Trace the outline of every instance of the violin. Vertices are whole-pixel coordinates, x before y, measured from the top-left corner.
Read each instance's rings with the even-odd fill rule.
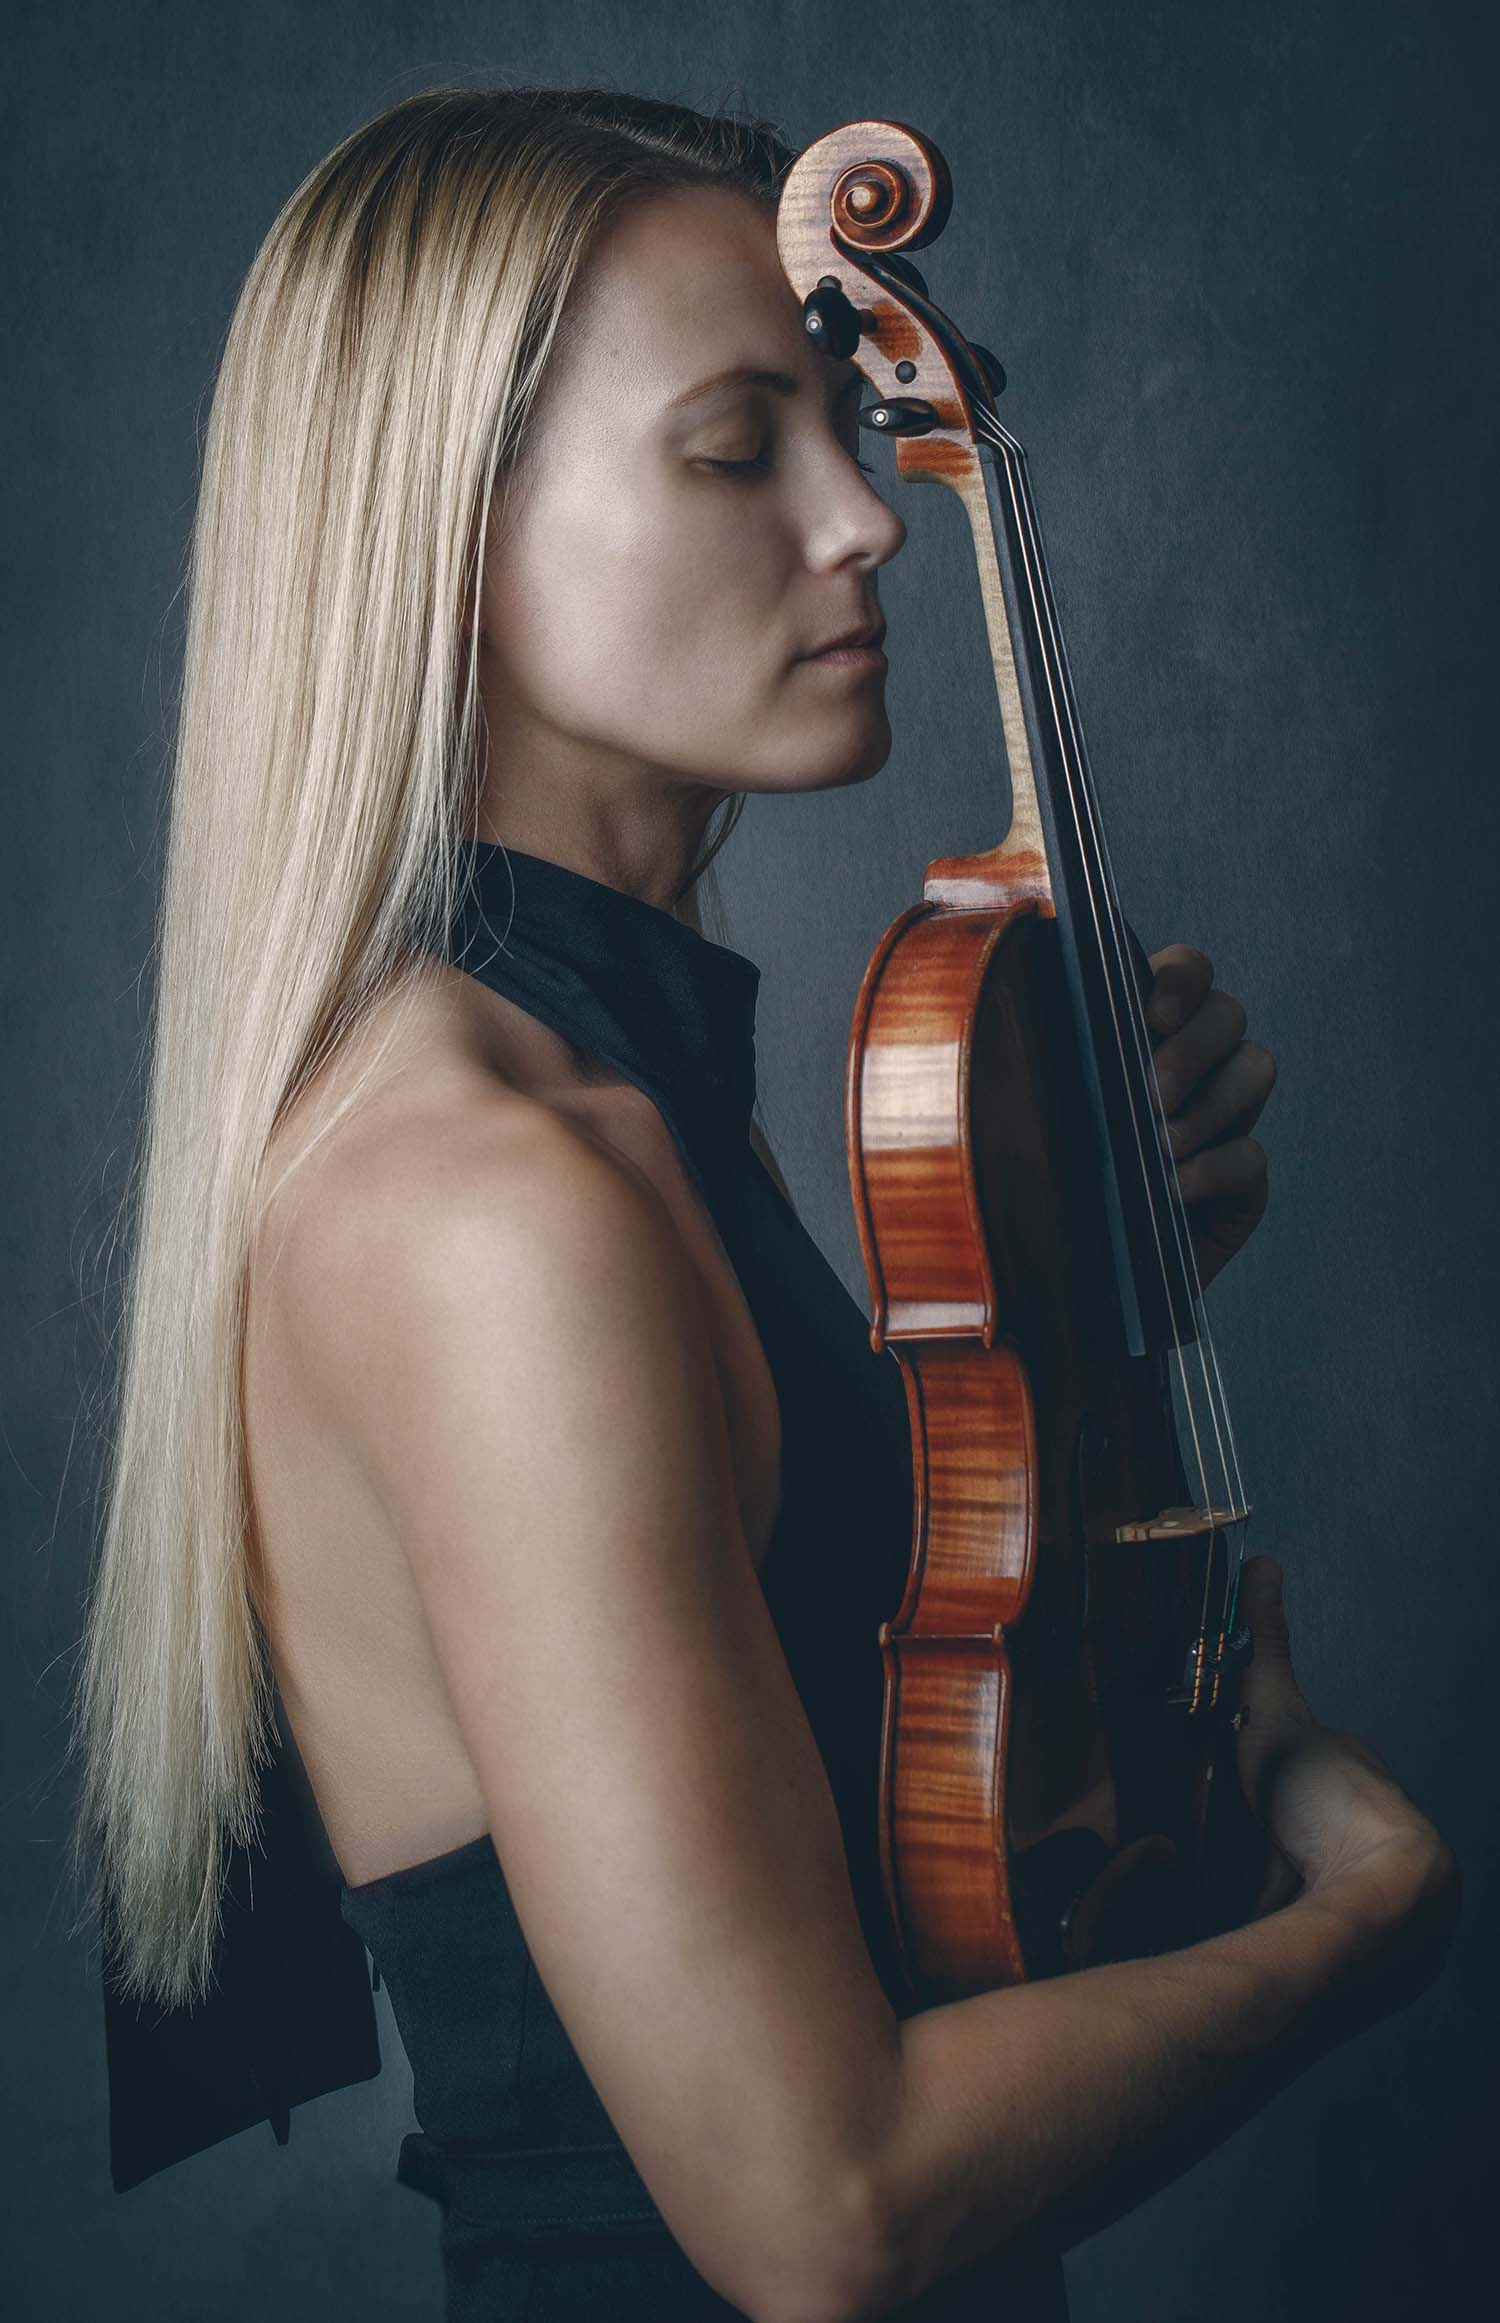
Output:
[[[1252,1646],[1236,1610],[1250,1514],[1144,1018],[1151,968],[1118,900],[1022,448],[996,413],[1005,371],[937,306],[908,254],[937,240],[952,211],[951,173],[931,141],[902,123],[875,119],[839,127],[803,150],[782,185],[777,249],[813,344],[860,367],[878,396],[860,424],[894,440],[901,480],[942,482],[960,496],[970,520],[1010,792],[1010,824],[986,852],[928,862],[919,898],[881,936],[858,988],[847,1054],[845,1133],[851,1191],[871,1299],[871,1343],[898,1358],[909,1410],[915,1485],[911,1561],[902,1601],[878,1632],[885,1681],[878,1808],[885,1901],[909,1987],[927,2003],[1177,1946],[1248,1918],[1265,1851],[1233,1770],[1238,1681]]]

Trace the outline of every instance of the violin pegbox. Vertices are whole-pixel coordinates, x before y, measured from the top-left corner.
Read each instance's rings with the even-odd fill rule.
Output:
[[[853,355],[865,330],[877,327],[872,310],[855,310],[836,276],[826,273],[802,303],[805,334],[836,361]],[[930,404],[912,397],[889,397],[859,413],[859,426],[892,436],[929,433],[937,424],[937,413]],[[896,375],[906,381],[916,377],[916,365],[907,359],[896,365]]]
[[[904,478],[933,477],[959,487],[975,479],[975,431],[1005,383],[1004,369],[989,351],[972,346],[930,299],[926,282],[906,253],[936,240],[952,209],[951,177],[942,155],[918,131],[895,121],[849,123],[806,147],[784,180],[778,215],[778,248],[785,274],[802,301],[804,330],[834,360],[854,359],[879,397],[860,414],[860,425],[872,433],[904,439],[910,448],[898,451],[898,469]]]

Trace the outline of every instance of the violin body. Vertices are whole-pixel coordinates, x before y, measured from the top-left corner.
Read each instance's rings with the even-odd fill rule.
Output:
[[[1009,787],[1009,826],[989,851],[928,863],[920,898],[885,931],[861,983],[847,1054],[846,1135],[851,1191],[872,1298],[871,1342],[900,1362],[911,1426],[916,1518],[907,1585],[879,1634],[885,1680],[879,1812],[886,1901],[912,1992],[933,2001],[1178,1945],[1248,1917],[1264,1854],[1232,1768],[1235,1695],[1250,1637],[1234,1620],[1248,1511],[1143,1015],[1150,965],[1119,907],[1021,446],[996,414],[1004,371],[936,305],[907,253],[936,239],[952,208],[948,169],[930,141],[902,123],[875,120],[838,128],[801,153],[781,189],[777,246],[811,339],[862,368],[881,398],[860,423],[894,438],[900,478],[952,489],[970,517]]]
[[[1183,1942],[1200,1931],[1193,1869],[1203,1858],[1217,1737],[1174,1701],[1198,1632],[1203,1588],[1201,1535],[1121,1540],[1121,1527],[1187,1501],[1167,1380],[1158,1355],[1130,1356],[1112,1300],[1086,1094],[1076,1073],[1055,919],[1031,861],[989,866],[995,901],[981,910],[914,906],[888,929],[864,976],[850,1040],[846,1132],[854,1206],[872,1292],[872,1343],[893,1349],[904,1375],[916,1457],[914,1543],[905,1596],[879,1635],[885,1670],[880,1839],[888,1905],[912,1985],[936,2000]]]

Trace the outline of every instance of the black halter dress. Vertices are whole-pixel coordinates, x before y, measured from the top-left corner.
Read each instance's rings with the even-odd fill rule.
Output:
[[[879,1978],[898,2016],[911,2011],[884,1920],[876,1816],[882,1675],[876,1631],[902,1595],[911,1539],[911,1465],[904,1389],[894,1356],[871,1351],[867,1322],[750,1145],[759,967],[656,907],[548,860],[478,842],[469,892],[450,932],[448,958],[642,1089],[660,1109],[739,1280],[769,1363],[782,1416],[783,1501],[761,1573],[762,1588],[831,1783],[864,1934]],[[412,2069],[418,2129],[403,2139],[396,2176],[439,2203],[448,2323],[725,2323],[738,2314],[699,2274],[671,2235],[576,2055],[532,1962],[489,1834],[375,1881],[336,1889],[343,1930],[360,1938],[385,1983]],[[1060,2258],[1041,2237],[947,2278],[899,2314],[920,2323],[1067,2323]]]

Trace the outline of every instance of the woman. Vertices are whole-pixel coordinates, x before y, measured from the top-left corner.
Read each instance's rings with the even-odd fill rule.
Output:
[[[415,2073],[418,2117],[400,2174],[439,2199],[451,2318],[1062,2315],[1058,2246],[1204,2141],[1335,2032],[1328,1988],[1353,1988],[1366,2014],[1429,1964],[1454,1894],[1448,1851],[1368,1750],[1315,1724],[1292,1680],[1272,1566],[1256,1564],[1244,1774],[1298,1893],[1248,1928],[1174,1955],[912,2014],[886,1949],[873,1848],[878,1621],[897,1600],[910,1531],[909,1461],[900,1377],[797,1222],[753,1123],[755,967],[695,924],[694,889],[748,792],[807,792],[871,777],[889,753],[880,657],[825,648],[881,629],[875,578],[905,533],[855,462],[858,373],[811,350],[775,255],[774,198],[790,152],[764,129],[599,92],[441,92],[410,99],[347,139],[292,197],[253,266],[229,333],[206,450],[163,925],[159,1016],[113,1485],[80,1690],[83,1843],[97,1842],[128,1992],[180,2008],[212,1975],[225,1843],[250,1839],[275,1687],[339,1868],[341,1912],[384,1972]],[[1157,955],[1158,1052],[1205,1268],[1224,1261],[1264,1205],[1264,1158],[1249,1135],[1271,1068],[1200,954]]]

